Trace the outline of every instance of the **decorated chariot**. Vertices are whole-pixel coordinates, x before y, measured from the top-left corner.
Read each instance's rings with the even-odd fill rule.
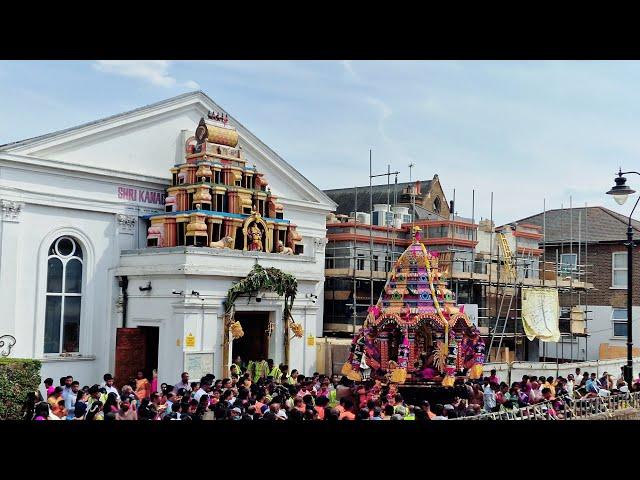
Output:
[[[485,345],[478,330],[465,313],[463,306],[456,305],[455,296],[443,280],[438,264],[439,252],[429,252],[420,240],[420,227],[414,227],[412,244],[405,250],[395,264],[376,305],[370,307],[363,326],[353,339],[349,357],[342,370],[343,374],[355,381],[384,376],[390,381],[402,384],[424,384],[447,387],[452,387],[457,379],[482,377]]]

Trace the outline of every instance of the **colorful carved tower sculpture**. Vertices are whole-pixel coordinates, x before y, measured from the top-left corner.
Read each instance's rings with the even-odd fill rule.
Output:
[[[371,358],[390,375],[390,380],[400,383],[424,381],[438,383],[444,386],[453,386],[456,377],[476,377],[482,374],[482,365],[484,361],[484,344],[477,329],[456,303],[454,293],[448,289],[439,271],[437,253],[430,253],[420,241],[420,227],[414,227],[414,240],[397,261],[376,305],[370,308],[363,328],[354,336],[349,360],[342,369],[344,374],[355,380],[360,379],[360,359],[367,345],[366,338],[375,338],[375,342],[371,342],[365,357],[367,362]]]
[[[211,113],[205,118],[201,119],[194,135],[186,141],[184,161],[171,168],[172,184],[167,190],[164,213],[148,217],[150,224],[147,235],[147,247],[197,246],[201,247],[222,248],[290,254],[303,254],[300,235],[293,224],[283,218],[283,207],[269,189],[263,174],[257,171],[255,165],[249,167],[239,144],[237,129],[227,124],[227,116]]]

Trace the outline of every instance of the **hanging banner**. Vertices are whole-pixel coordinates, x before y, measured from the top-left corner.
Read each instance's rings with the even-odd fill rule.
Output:
[[[556,289],[544,288],[523,288],[521,297],[522,299],[522,317],[525,334],[531,342],[536,338],[546,342],[558,342],[560,338],[559,325],[560,309],[558,292]]]

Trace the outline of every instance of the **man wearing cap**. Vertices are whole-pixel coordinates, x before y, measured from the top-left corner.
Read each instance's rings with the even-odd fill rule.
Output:
[[[231,408],[231,419],[234,420],[241,420],[242,418],[242,412],[240,408],[236,407],[235,406],[232,410]]]

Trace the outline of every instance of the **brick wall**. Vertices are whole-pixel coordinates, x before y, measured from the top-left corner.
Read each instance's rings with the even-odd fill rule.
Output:
[[[626,252],[626,247],[621,244],[589,244],[587,261],[585,263],[584,245],[582,245],[579,263],[583,264],[588,263],[587,272],[587,281],[593,284],[594,288],[588,292],[587,303],[591,305],[611,306],[618,308],[626,308],[627,289],[611,289],[612,283],[612,252]],[[633,305],[640,305],[640,248],[635,248],[633,258]],[[555,262],[557,250],[559,260],[561,253],[570,253],[569,246],[565,245],[563,250],[558,247],[546,247],[546,262]],[[569,295],[563,294],[561,298],[561,305],[570,305]],[[573,248],[573,253],[577,253],[577,243]],[[574,305],[576,302],[576,295],[574,294]]]

